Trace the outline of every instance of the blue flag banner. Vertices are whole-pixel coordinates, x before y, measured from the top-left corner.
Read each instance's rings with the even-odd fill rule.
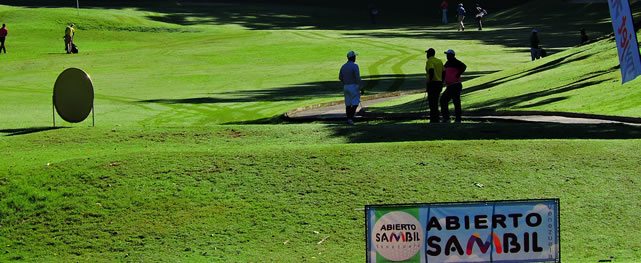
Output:
[[[414,262],[418,263],[437,262],[489,262],[560,262],[559,199],[546,199],[544,200],[530,200],[460,203],[439,203],[435,204],[366,206],[366,240],[367,252],[366,257],[368,263],[396,262]]]
[[[634,79],[641,74],[641,57],[639,51],[636,33],[630,8],[629,0],[608,0],[618,51],[622,76],[622,82],[625,83]]]

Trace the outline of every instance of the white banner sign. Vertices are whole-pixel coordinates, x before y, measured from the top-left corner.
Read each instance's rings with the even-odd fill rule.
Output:
[[[641,75],[641,58],[638,46],[636,33],[630,8],[629,0],[608,0],[618,51],[623,83],[633,80],[638,76]]]
[[[559,199],[548,199],[546,200],[533,200],[463,203],[428,204],[389,206],[366,206],[367,246],[367,263],[401,262],[414,263],[446,262],[469,263],[512,262],[560,262],[559,225]]]

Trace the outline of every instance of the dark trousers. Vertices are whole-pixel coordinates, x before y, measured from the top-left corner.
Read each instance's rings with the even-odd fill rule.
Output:
[[[72,50],[73,42],[73,37],[65,35],[64,39],[65,41],[65,49],[68,54],[70,54]]]
[[[0,51],[4,51],[4,53],[6,53],[5,40],[7,38],[3,37],[0,37]]]
[[[450,115],[449,109],[448,105],[450,100],[452,100],[455,108],[455,116],[457,122],[461,121],[462,109],[461,105],[461,101],[462,83],[456,83],[458,84],[453,84],[447,87],[445,91],[442,95],[440,100],[441,106],[441,110],[444,121],[449,121]]]
[[[430,122],[439,122],[440,113],[439,110],[439,98],[443,88],[443,85],[441,81],[435,82],[427,82],[427,98],[430,111]]]
[[[346,106],[346,115],[348,120],[354,119],[356,111],[358,107],[358,105],[354,105],[356,106]]]

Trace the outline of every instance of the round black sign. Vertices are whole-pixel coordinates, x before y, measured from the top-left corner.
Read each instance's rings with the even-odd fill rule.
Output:
[[[86,119],[91,112],[93,107],[94,93],[92,81],[87,73],[80,69],[74,68],[68,68],[59,75],[55,83],[54,88],[53,100],[55,108],[61,118],[68,122],[75,123],[81,122]]]

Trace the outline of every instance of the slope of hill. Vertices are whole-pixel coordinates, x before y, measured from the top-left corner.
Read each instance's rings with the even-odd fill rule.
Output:
[[[511,69],[476,79],[465,83],[463,99],[464,107],[469,111],[481,110],[486,111],[546,111],[569,112],[603,115],[641,117],[641,91],[638,87],[641,80],[637,79],[622,86],[616,45],[611,37],[591,44],[567,50],[538,61],[525,63],[515,66]],[[421,106],[421,95],[415,95],[373,107],[374,111],[387,112],[417,112]]]

